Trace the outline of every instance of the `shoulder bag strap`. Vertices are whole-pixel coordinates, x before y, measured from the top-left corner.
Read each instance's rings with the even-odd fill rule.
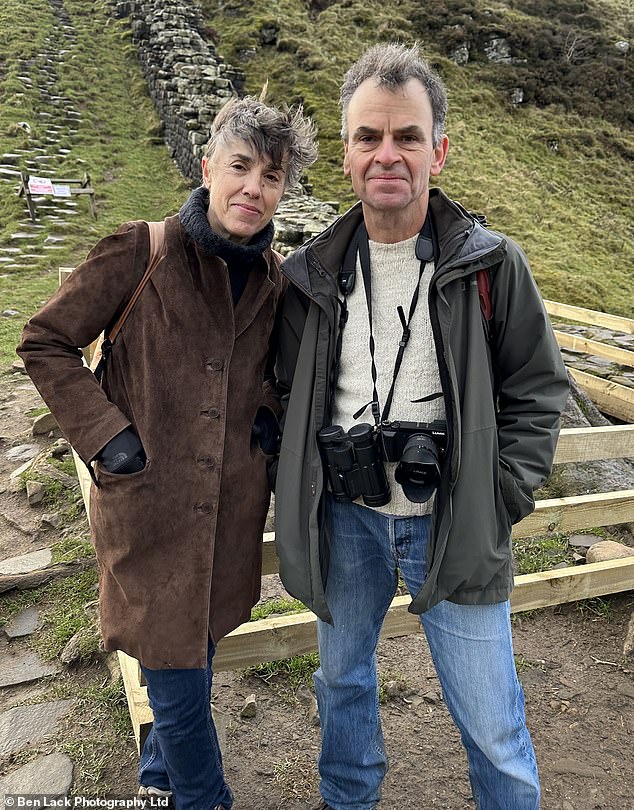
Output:
[[[161,222],[148,222],[150,247],[147,267],[143,276],[121,315],[108,335],[109,343],[113,343],[128,317],[156,267],[165,254],[165,224],[162,220]]]

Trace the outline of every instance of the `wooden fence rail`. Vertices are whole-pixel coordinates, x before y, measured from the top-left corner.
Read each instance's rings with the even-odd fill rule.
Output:
[[[511,609],[515,612],[634,589],[634,557],[619,560],[517,576],[511,600]],[[242,668],[265,661],[281,659],[317,650],[316,623],[313,613],[307,613],[271,617],[242,625],[220,641],[214,660],[214,670]],[[534,512],[513,528],[513,538],[538,536],[634,521],[634,488],[621,491],[538,501]],[[615,426],[563,429],[560,435],[555,457],[555,464],[629,457],[634,457],[634,424]],[[118,652],[135,738],[140,749],[153,722],[138,662],[124,653]],[[634,390],[572,370],[573,375],[586,390],[600,409],[628,423],[634,423]],[[548,314],[634,334],[634,320],[553,302],[545,301]],[[382,637],[392,637],[420,631],[419,618],[408,612],[409,596],[398,596],[393,601],[382,628]],[[624,365],[632,365],[634,353],[594,341],[588,341],[557,333],[560,344],[606,357]],[[263,536],[263,575],[276,573],[278,569],[274,532]],[[75,454],[75,462],[88,515],[91,479],[83,462]],[[69,272],[64,267],[60,272],[60,284]]]
[[[634,334],[634,319],[623,317],[548,300],[544,300],[545,307],[549,315],[577,321],[585,324],[601,326],[610,329],[630,334]]]
[[[634,589],[634,558],[517,576],[510,608],[515,612]],[[276,660],[316,650],[316,627],[314,615],[307,613],[272,617],[242,625],[219,643],[214,662],[215,670],[242,668],[269,660]],[[513,528],[513,538],[537,536],[634,521],[634,489],[537,501],[535,511]],[[561,432],[554,463],[562,463],[634,456],[634,425],[566,429]],[[147,690],[142,684],[138,662],[120,651],[119,656],[136,742],[141,747],[151,725],[152,715],[147,700]],[[420,631],[419,619],[408,612],[409,595],[395,598],[387,614],[382,632],[384,638]],[[274,533],[266,533],[263,539],[263,575],[275,573],[278,569]],[[85,502],[89,506],[90,478],[84,464],[75,457]]]

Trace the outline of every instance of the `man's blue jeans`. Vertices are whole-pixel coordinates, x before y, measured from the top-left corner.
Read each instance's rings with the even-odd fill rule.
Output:
[[[139,783],[145,787],[153,786],[163,790],[171,790],[176,810],[211,810],[219,806],[231,808],[234,798],[225,782],[221,754],[211,712],[212,660],[214,649],[210,642],[206,668],[152,670],[142,666],[148,689],[149,703],[154,715],[154,723],[143,748],[139,772]]]
[[[429,517],[394,518],[355,504],[339,504],[330,499],[329,509],[332,531],[326,598],[335,624],[317,623],[321,666],[314,677],[322,730],[322,750],[319,762],[321,795],[334,810],[372,810],[380,799],[380,786],[388,768],[379,713],[376,661],[376,649],[382,623],[397,587],[399,569],[412,596],[417,592],[425,577],[427,540],[431,521]],[[468,757],[471,786],[478,810],[538,810],[540,793],[535,756],[526,725],[523,692],[516,673],[511,636],[509,603],[475,606],[443,601],[420,617],[448,708],[460,731]]]

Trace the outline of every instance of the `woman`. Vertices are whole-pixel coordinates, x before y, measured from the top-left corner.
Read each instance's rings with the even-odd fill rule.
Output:
[[[262,534],[269,501],[266,457],[276,450],[278,405],[272,371],[274,323],[284,289],[277,256],[271,251],[273,215],[284,192],[316,158],[313,126],[298,112],[280,111],[250,97],[229,101],[217,115],[202,163],[203,185],[194,191],[178,214],[164,220],[164,253],[114,342],[99,385],[77,351],[117,321],[144,275],[151,252],[147,222],[131,222],[101,241],[47,304],[27,323],[18,350],[32,379],[77,453],[92,469],[91,528],[99,563],[101,628],[106,650],[120,649],[141,660],[155,723],[141,754],[140,794],[172,797],[176,808],[230,808],[234,799],[226,783],[209,703],[214,648],[219,639],[246,619],[259,596]]]

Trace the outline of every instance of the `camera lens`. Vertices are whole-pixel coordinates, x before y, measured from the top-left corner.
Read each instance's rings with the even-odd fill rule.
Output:
[[[428,501],[437,486],[440,472],[439,451],[438,446],[431,437],[423,434],[417,434],[408,438],[395,473],[395,479],[402,487],[405,495],[410,501],[422,503]]]

